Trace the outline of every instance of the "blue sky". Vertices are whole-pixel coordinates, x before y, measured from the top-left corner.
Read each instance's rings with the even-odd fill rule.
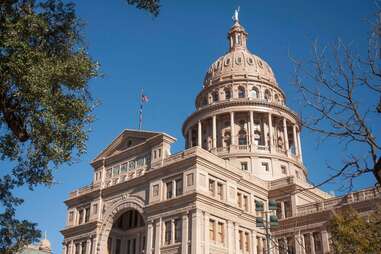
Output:
[[[129,6],[122,0],[94,0],[90,1],[76,1],[78,14],[87,23],[84,32],[91,56],[100,62],[104,77],[92,80],[90,84],[93,96],[101,101],[101,105],[95,110],[96,119],[92,126],[88,144],[88,152],[74,165],[61,167],[55,174],[57,183],[50,188],[41,187],[32,192],[25,189],[17,191],[27,201],[18,211],[18,216],[37,222],[41,230],[47,231],[53,248],[53,253],[61,253],[62,236],[58,231],[64,227],[66,216],[66,209],[63,201],[67,198],[70,191],[90,183],[92,178],[92,170],[89,162],[125,128],[138,128],[138,116],[139,92],[142,87],[150,99],[144,110],[144,129],[165,132],[179,139],[173,147],[173,152],[183,149],[184,143],[181,132],[182,123],[190,113],[194,111],[194,101],[196,94],[200,91],[205,73],[211,63],[227,51],[227,32],[232,24],[231,17],[236,6],[241,6],[240,21],[249,34],[248,44],[251,51],[265,60],[272,66],[279,84],[287,96],[287,104],[297,112],[301,111],[300,99],[291,84],[293,67],[289,57],[289,53],[302,59],[308,56],[312,41],[317,38],[323,43],[332,43],[339,37],[361,51],[365,49],[369,27],[364,19],[375,11],[374,1],[368,0],[316,1],[294,0],[284,1],[278,0],[216,1],[170,1],[162,0],[162,8],[159,17],[154,18],[147,13]],[[317,183],[329,174],[325,163],[340,165],[343,152],[333,141],[316,147],[316,137],[304,131],[302,138],[304,161],[310,173],[310,178]],[[356,182],[356,188],[374,185],[373,177],[363,177]],[[334,190],[336,186],[327,186],[325,190]]]

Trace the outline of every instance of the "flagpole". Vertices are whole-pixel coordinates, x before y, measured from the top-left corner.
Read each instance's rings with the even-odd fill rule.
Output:
[[[140,103],[139,114],[139,130],[143,129],[142,128],[143,118],[143,98],[142,100],[143,96],[143,89],[142,87],[141,92],[139,98]]]

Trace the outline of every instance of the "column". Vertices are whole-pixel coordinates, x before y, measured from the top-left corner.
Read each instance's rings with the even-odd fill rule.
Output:
[[[204,246],[204,254],[209,254],[209,213],[205,212],[204,213]],[[217,235],[217,230],[218,226],[216,225],[219,223],[215,222],[216,224],[215,230],[216,237]]]
[[[289,143],[288,139],[287,126],[287,121],[285,117],[283,119],[284,135],[285,139],[284,137],[285,144],[286,154],[289,155]]]
[[[174,219],[171,219],[171,243],[172,245],[175,241],[175,223]]]
[[[201,236],[200,232],[197,231],[201,229],[201,224],[202,214],[197,210],[195,210],[192,214],[192,237],[191,246],[192,254],[195,254],[202,253],[201,248]]]
[[[192,128],[189,128],[188,133],[188,148],[191,148],[193,146],[192,141]]]
[[[270,113],[268,113],[268,127],[269,141],[268,139],[269,150],[272,151],[272,142],[273,144],[272,140],[273,136],[272,131],[272,114]]]
[[[154,254],[160,254],[161,240],[161,232],[162,234],[161,225],[162,223],[161,218],[157,220],[155,224],[155,241]]]
[[[227,238],[228,252],[229,254],[233,254],[235,250],[234,233],[234,226],[232,221],[228,221],[227,224]]]
[[[202,125],[200,119],[198,122],[198,144],[196,144],[200,147],[202,147]]]
[[[250,144],[253,145],[254,145],[254,128],[253,111],[249,111],[250,123]]]
[[[285,217],[285,209],[284,202],[282,201],[280,202],[281,206],[281,214],[280,219],[286,218]]]
[[[213,146],[211,147],[216,148],[217,146],[217,137],[216,122],[216,115],[213,115],[212,120],[212,134]]]
[[[238,253],[239,253],[240,249],[239,248],[239,236],[238,223],[234,223],[234,228],[235,244],[235,252]]]
[[[329,236],[328,232],[325,230],[324,229],[321,233],[322,240],[323,254],[327,254],[330,253],[330,249]]]
[[[146,246],[146,253],[148,254],[152,254],[152,250],[153,236],[153,228],[152,221],[148,221],[147,229]]]
[[[251,232],[252,239],[251,242],[251,254],[257,254],[256,241],[256,233],[253,229]]]
[[[310,234],[309,232],[310,240],[310,246],[311,254],[315,254],[315,246],[314,239],[312,231]]]
[[[300,137],[300,131],[298,131],[297,134],[298,143],[299,153],[300,161],[302,161],[302,151]]]
[[[92,248],[91,243],[91,239],[88,239],[86,242],[86,254],[91,254],[91,246]]]
[[[188,224],[189,226],[188,219],[188,214],[184,214],[182,217],[182,243],[181,254],[188,254],[188,231],[189,233]]]
[[[236,144],[235,137],[235,127],[234,116],[234,112],[230,112],[230,117],[231,133],[231,145],[235,145]]]
[[[294,235],[294,242],[295,250],[296,254],[302,254],[303,252],[303,248],[301,239],[300,232],[299,233]]]
[[[295,155],[298,156],[299,154],[299,150],[298,152],[299,148],[298,149],[299,145],[298,143],[299,143],[297,139],[296,129],[296,125],[293,125],[293,136],[295,151]]]

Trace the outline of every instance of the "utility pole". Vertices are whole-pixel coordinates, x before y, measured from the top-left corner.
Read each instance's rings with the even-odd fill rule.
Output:
[[[277,216],[273,214],[275,213],[273,212],[277,210],[277,202],[274,200],[269,200],[268,203],[268,209],[265,209],[264,204],[264,202],[255,200],[255,210],[258,212],[262,212],[262,216],[260,216],[256,217],[256,226],[260,228],[264,228],[265,230],[266,242],[266,254],[271,254],[270,249],[270,244],[271,238],[270,229],[279,225]]]

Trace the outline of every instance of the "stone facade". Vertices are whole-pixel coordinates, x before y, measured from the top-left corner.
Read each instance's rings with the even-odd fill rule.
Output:
[[[270,253],[300,253],[312,254],[329,253],[329,234],[325,226],[333,210],[350,204],[364,214],[372,210],[374,201],[381,198],[380,192],[375,189],[367,189],[341,197],[334,197],[310,185],[307,181],[307,171],[303,164],[300,135],[301,127],[298,115],[287,107],[285,94],[278,85],[270,66],[260,58],[250,53],[247,47],[248,34],[236,19],[228,34],[229,52],[212,64],[206,75],[203,88],[196,99],[196,111],[186,119],[182,129],[187,144],[184,151],[171,155],[170,146],[176,139],[164,133],[125,129],[91,164],[94,170],[94,176],[92,184],[72,192],[65,202],[68,208],[66,227],[61,231],[64,236],[63,254],[136,254],[140,253],[159,254],[191,254],[240,253],[261,254],[267,251],[265,229],[256,226],[256,217],[264,215],[255,209],[256,201],[264,202],[266,210],[270,199],[277,201],[277,210],[272,212],[278,216],[280,226],[271,229]]]

